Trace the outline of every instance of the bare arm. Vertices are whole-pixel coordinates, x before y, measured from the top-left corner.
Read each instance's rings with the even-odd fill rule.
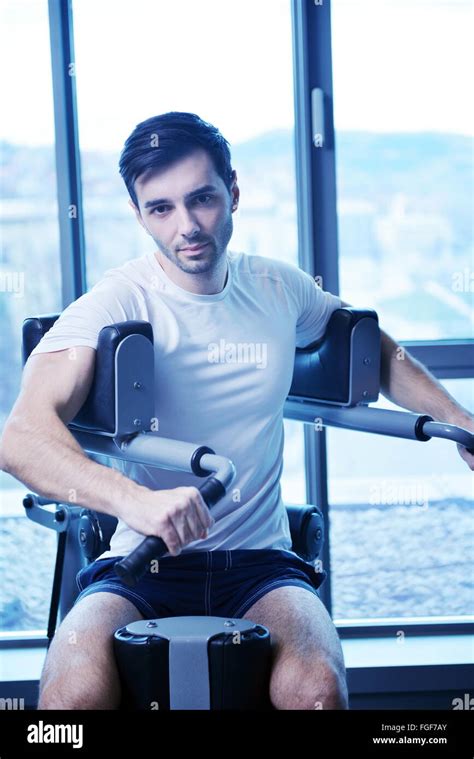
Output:
[[[460,426],[474,432],[474,415],[458,403],[424,365],[412,356],[389,335],[381,329],[381,392],[388,399],[394,403],[411,411],[432,416],[435,420]],[[474,468],[474,456],[468,453],[466,449],[458,446],[459,453],[472,470]],[[351,304],[342,302],[343,307]]]
[[[381,331],[382,342],[381,351],[381,390],[385,397],[395,403],[415,412],[431,415],[435,420],[462,425],[472,421],[472,414],[461,406],[429,371],[403,347],[398,344],[386,333]]]
[[[117,471],[101,465],[89,459],[66,426],[75,416],[83,404],[89,392],[93,376],[95,361],[95,350],[83,346],[30,357],[25,367],[20,393],[7,421],[1,441],[1,467],[41,496],[48,497],[59,502],[72,503],[116,516],[116,508],[119,503],[133,498],[140,486]]]
[[[197,488],[185,487],[168,490],[154,491],[140,485],[117,471],[89,459],[66,426],[74,418],[86,399],[92,383],[95,363],[95,349],[83,346],[76,348],[31,356],[24,369],[20,393],[7,421],[0,443],[0,468],[8,472],[36,493],[60,502],[76,504],[123,519],[129,526],[145,535],[156,535],[162,537],[172,553],[178,553],[185,544],[203,536],[206,529],[214,522]]]

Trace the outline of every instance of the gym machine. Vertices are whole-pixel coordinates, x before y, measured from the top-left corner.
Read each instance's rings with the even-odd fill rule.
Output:
[[[269,709],[268,687],[271,663],[271,643],[268,629],[244,619],[192,616],[138,621],[115,631],[114,648],[123,686],[123,709]],[[122,459],[160,468],[189,472],[205,479],[199,491],[210,508],[225,495],[237,475],[232,461],[205,445],[164,438],[149,428],[154,415],[154,355],[152,326],[145,321],[127,321],[106,326],[99,333],[94,377],[88,397],[68,428],[89,457]],[[474,435],[463,428],[437,422],[427,415],[371,408],[367,405],[378,399],[380,383],[380,334],[377,315],[374,310],[345,307],[333,312],[321,341],[296,350],[292,382],[284,411],[285,417],[313,425],[317,419],[320,424],[427,442],[434,437],[452,440],[474,453]],[[29,492],[23,502],[28,518],[58,532],[58,545],[47,634],[49,643],[54,635],[58,612],[63,619],[79,594],[75,580],[78,570],[109,549],[117,519],[73,504],[56,503]],[[324,541],[324,518],[316,505],[287,506],[293,551],[308,563],[316,562]],[[115,563],[115,572],[127,585],[135,585],[151,562],[167,553],[166,545],[160,537],[148,536],[133,552]],[[59,317],[59,313],[28,318],[23,325],[23,362]]]

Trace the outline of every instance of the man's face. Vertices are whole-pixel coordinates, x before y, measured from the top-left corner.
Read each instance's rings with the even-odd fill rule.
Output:
[[[182,271],[188,273],[202,273],[213,270],[224,256],[233,231],[232,212],[237,208],[239,192],[236,182],[236,175],[233,171],[233,185],[230,193],[221,177],[217,173],[211,158],[205,150],[200,149],[144,180],[138,178],[134,184],[139,206],[134,208],[139,222],[152,237],[161,252]]]

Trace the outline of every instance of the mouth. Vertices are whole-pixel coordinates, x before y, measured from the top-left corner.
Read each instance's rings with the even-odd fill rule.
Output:
[[[209,245],[209,243],[202,243],[204,244],[195,245],[180,249],[180,252],[195,253],[199,252]]]

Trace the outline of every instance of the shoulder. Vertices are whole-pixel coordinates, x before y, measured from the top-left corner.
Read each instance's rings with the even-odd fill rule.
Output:
[[[120,266],[107,269],[99,280],[89,292],[107,292],[118,297],[137,297],[141,298],[150,281],[150,271],[146,254],[137,258],[128,260]]]

